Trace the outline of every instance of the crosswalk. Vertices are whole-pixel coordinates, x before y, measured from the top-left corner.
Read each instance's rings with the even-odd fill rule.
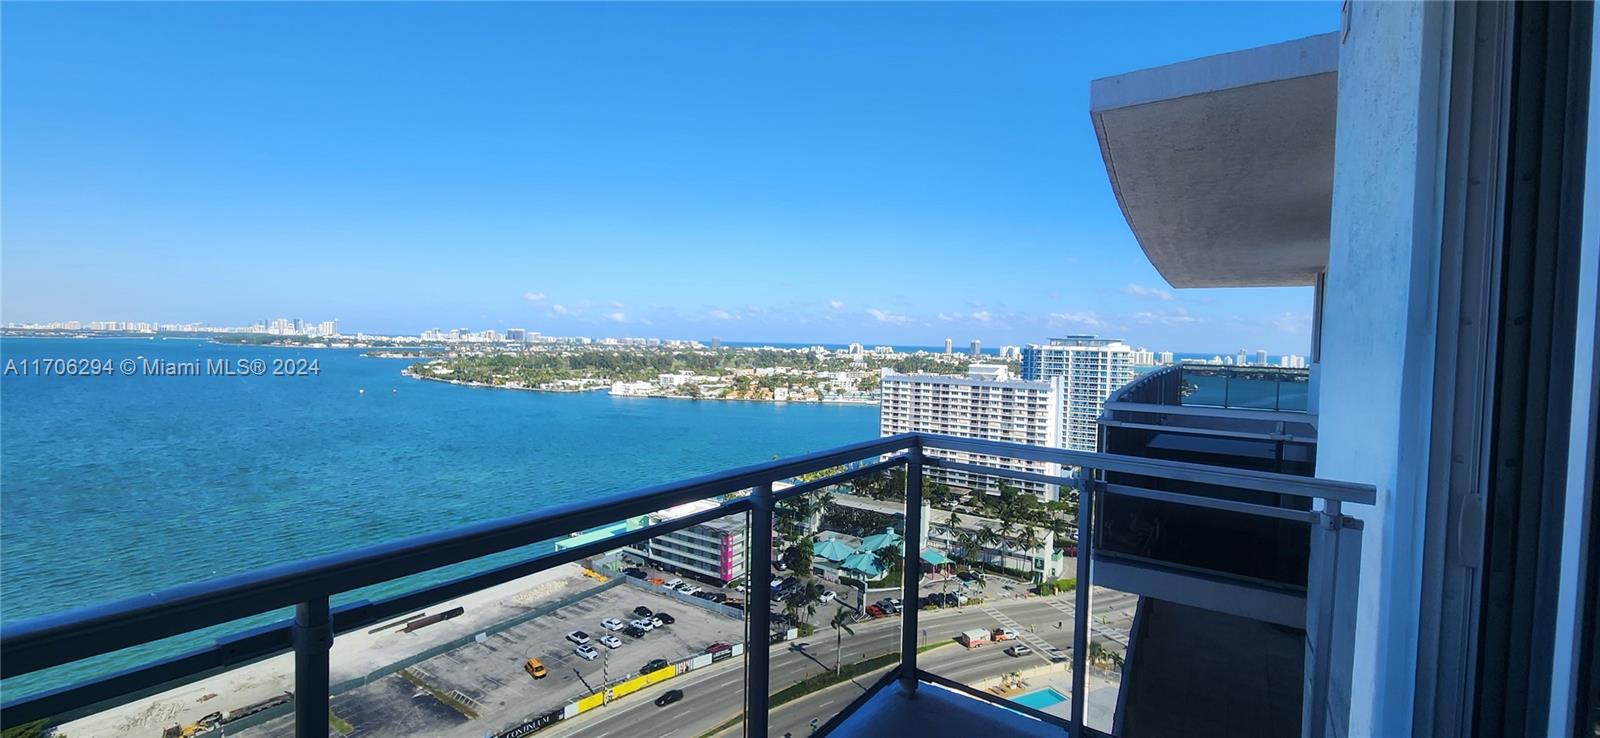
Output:
[[[981,610],[992,617],[1002,625],[1011,629],[1017,633],[1022,641],[1032,647],[1034,651],[1050,662],[1060,661],[1066,658],[1066,654],[1048,642],[1041,637],[1025,628],[1011,617],[1000,611],[991,607],[985,607]]]
[[[1137,595],[1097,587],[1092,592],[1090,632],[1097,636],[1121,645],[1125,648],[1129,645],[1128,632],[1131,628],[1132,616],[1138,599]],[[1069,618],[1075,618],[1076,610],[1072,600],[1050,598],[1046,601],[1053,608],[1063,613]],[[1122,627],[1110,627],[1103,620],[1108,617]]]

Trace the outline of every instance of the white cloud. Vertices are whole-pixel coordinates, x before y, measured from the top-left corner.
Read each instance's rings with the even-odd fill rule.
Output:
[[[1184,308],[1176,308],[1168,311],[1143,311],[1132,314],[1133,319],[1144,324],[1159,323],[1170,325],[1176,325],[1191,324],[1201,322],[1201,320],[1191,315]]]
[[[1050,313],[1049,318],[1050,325],[1075,325],[1089,327],[1099,327],[1105,324],[1092,312],[1068,312],[1066,313]]]
[[[558,315],[565,315],[569,313],[569,311],[563,304],[553,304],[551,307],[551,313]]]
[[[1313,317],[1305,313],[1285,312],[1272,319],[1272,323],[1283,332],[1293,334],[1300,334],[1308,331]]]
[[[605,317],[609,320],[616,322],[621,323],[626,321],[626,316],[621,310],[607,314]]]
[[[713,308],[707,311],[707,315],[713,318],[726,321],[739,320],[740,316],[734,313],[718,308]]]
[[[1122,289],[1125,293],[1135,297],[1165,301],[1174,301],[1176,298],[1168,291],[1163,289],[1130,283]]]
[[[908,316],[887,312],[876,308],[872,308],[865,311],[872,317],[879,322],[899,325],[908,324],[911,320]]]
[[[828,302],[829,307],[835,311],[841,310],[845,308],[845,303],[835,299],[830,299]]]
[[[546,295],[541,292],[525,292],[523,296],[527,301],[535,303],[541,303],[546,300]]]
[[[615,300],[611,300],[608,305],[613,308],[621,308],[625,306],[621,301]]]
[[[989,322],[993,317],[991,313],[987,311],[978,311],[971,313],[970,317],[974,320],[980,322]]]

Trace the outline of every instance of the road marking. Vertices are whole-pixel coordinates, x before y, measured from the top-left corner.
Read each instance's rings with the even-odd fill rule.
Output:
[[[1065,659],[1066,655],[1060,650],[1036,634],[1029,631],[1011,617],[992,607],[985,607],[981,610],[1018,634],[1019,639],[1031,646],[1035,654],[1046,661],[1052,663]]]
[[[1091,609],[1090,628],[1091,632],[1121,645],[1125,648],[1129,647],[1129,640],[1127,636],[1093,620]],[[1055,600],[1047,600],[1049,605],[1065,614],[1075,622],[1075,605]]]

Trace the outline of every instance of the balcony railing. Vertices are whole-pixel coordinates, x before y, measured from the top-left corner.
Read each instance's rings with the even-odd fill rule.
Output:
[[[1077,490],[1077,580],[1092,583],[1094,533],[1106,497],[1139,498],[1270,519],[1294,519],[1308,525],[1313,554],[1307,603],[1306,705],[1311,735],[1319,735],[1339,654],[1349,652],[1348,642],[1337,642],[1332,603],[1339,596],[1349,597],[1351,555],[1359,541],[1360,523],[1340,512],[1343,502],[1372,504],[1375,493],[1371,486],[1159,460],[920,434],[903,434],[394,542],[273,567],[0,626],[0,679],[6,680],[289,607],[296,615],[186,653],[24,696],[7,687],[0,722],[8,727],[47,717],[59,721],[85,716],[282,653],[293,652],[295,735],[326,737],[329,723],[330,649],[335,636],[385,622],[433,605],[690,526],[735,514],[748,515],[750,533],[743,718],[747,736],[768,735],[772,571],[774,504],[895,468],[905,469],[905,532],[922,530],[923,468],[932,466]],[[908,692],[930,684],[951,688],[1074,735],[1094,735],[1084,721],[1093,586],[1077,586],[1074,595],[1070,715],[1064,718],[968,688],[918,667],[919,576],[903,576],[899,660],[879,686],[896,681]],[[698,500],[715,500],[717,506],[661,523],[539,555],[389,597],[332,606],[331,598],[370,586],[474,560]],[[1292,510],[1105,482],[1107,473],[1134,475],[1211,488],[1223,486],[1316,500],[1315,510]],[[1060,476],[947,460],[924,454],[930,448],[1045,463],[1073,471]],[[870,693],[820,727],[822,735],[844,726]],[[820,473],[828,475],[775,490],[773,484]]]

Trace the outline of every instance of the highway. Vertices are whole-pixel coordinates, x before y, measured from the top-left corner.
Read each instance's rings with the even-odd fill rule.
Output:
[[[742,713],[744,694],[742,658],[666,681],[618,702],[541,731],[541,736],[579,736],[586,738],[696,738]],[[955,645],[934,649],[920,657],[923,668],[968,684],[1018,669],[1050,663],[1041,650],[1048,647],[1069,655],[1073,631],[1071,619],[1062,613],[1060,596],[1003,601],[957,609],[919,613],[923,644],[950,640],[963,629],[1022,626],[1025,642],[1034,646],[1035,654],[1015,659],[994,646],[971,650]],[[771,658],[771,692],[834,667],[835,641],[832,629],[823,624],[814,636],[774,647]],[[798,737],[810,733],[809,720],[826,721],[878,678],[874,673],[778,707],[771,715],[772,734],[779,737],[788,730]],[[854,635],[844,636],[843,655],[845,663],[899,651],[900,617],[856,624]],[[685,700],[660,709],[653,704],[654,697],[669,689],[682,689]],[[1125,607],[1131,610],[1134,599],[1128,595]]]

